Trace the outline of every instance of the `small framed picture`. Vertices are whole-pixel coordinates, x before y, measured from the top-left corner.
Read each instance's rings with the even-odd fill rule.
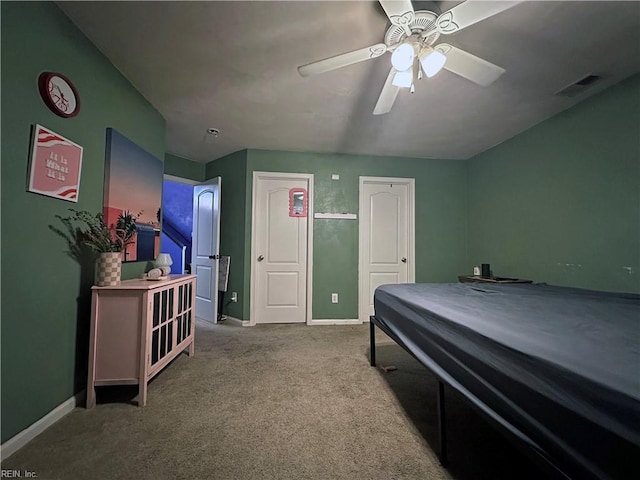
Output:
[[[302,188],[293,188],[289,190],[289,217],[307,217],[307,208],[308,202],[307,197],[307,193],[306,189]]]
[[[79,189],[82,159],[83,147],[44,127],[36,124],[33,137],[32,150],[29,172],[29,180],[28,191],[72,202],[77,202]]]

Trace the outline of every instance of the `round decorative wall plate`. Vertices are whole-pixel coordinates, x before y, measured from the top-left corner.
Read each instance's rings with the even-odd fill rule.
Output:
[[[67,77],[62,74],[53,72],[42,72],[38,79],[38,85],[40,94],[44,102],[51,111],[64,118],[70,118],[76,116],[80,110],[80,101],[77,89],[74,85]]]

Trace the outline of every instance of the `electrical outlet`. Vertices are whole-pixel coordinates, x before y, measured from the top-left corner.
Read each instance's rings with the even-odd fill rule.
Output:
[[[331,302],[335,304],[339,303],[338,302],[338,293],[332,293],[331,298]]]
[[[236,302],[238,301],[238,297],[237,292],[232,292],[231,295],[231,300],[232,302]]]

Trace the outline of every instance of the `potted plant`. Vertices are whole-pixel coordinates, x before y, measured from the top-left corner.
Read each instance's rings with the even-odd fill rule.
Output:
[[[98,255],[96,266],[96,282],[98,286],[116,285],[120,283],[122,254],[128,245],[134,242],[136,231],[136,221],[140,216],[142,212],[134,215],[127,211],[122,212],[114,225],[110,226],[106,224],[102,213],[92,214],[91,212],[68,209],[73,213],[66,217],[55,215],[65,227],[66,231],[54,226],[49,227],[68,242],[71,255],[80,259],[82,247],[88,247]]]

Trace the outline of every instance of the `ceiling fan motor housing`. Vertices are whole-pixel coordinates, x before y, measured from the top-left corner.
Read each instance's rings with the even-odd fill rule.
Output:
[[[423,10],[415,12],[413,21],[408,25],[412,32],[417,35],[423,45],[432,45],[436,42],[440,35],[437,29],[436,24],[437,14],[431,11]],[[404,27],[400,25],[391,25],[385,35],[384,42],[389,47],[396,46],[402,43],[408,38]],[[424,37],[421,35],[426,33],[433,32]]]

